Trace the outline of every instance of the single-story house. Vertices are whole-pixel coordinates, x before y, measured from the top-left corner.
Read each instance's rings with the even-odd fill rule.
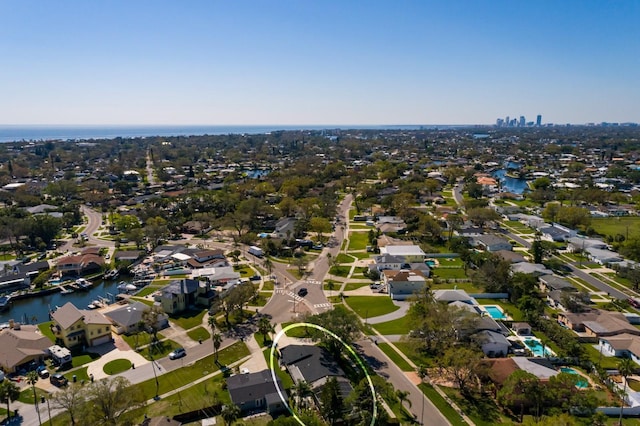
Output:
[[[487,330],[483,330],[473,335],[473,339],[476,340],[481,347],[484,354],[489,357],[502,357],[506,356],[511,345],[510,343],[503,334]]]
[[[524,262],[527,260],[526,259],[521,253],[513,251],[507,250],[499,250],[494,253],[499,256],[504,260],[508,261],[511,263],[517,263]]]
[[[549,226],[539,228],[541,235],[541,239],[544,240],[554,242],[561,242],[566,241],[571,238],[577,236],[577,231],[558,224],[553,223]]]
[[[578,237],[573,237],[568,239],[568,243],[567,249],[571,252],[579,252],[588,248],[606,249],[608,247],[607,243],[602,240]]]
[[[149,306],[139,301],[135,301],[119,308],[106,312],[104,315],[112,321],[112,330],[117,334],[128,334],[136,332],[138,329],[138,324],[142,321],[144,312],[150,310]],[[168,327],[168,317],[165,313],[158,316],[158,322],[156,325],[158,329],[162,329]]]
[[[40,331],[37,326],[14,324],[13,328],[8,328],[0,331],[0,362],[0,366],[6,372],[14,372],[33,362],[40,364],[48,354],[48,347],[52,345],[50,339],[43,335]]]
[[[373,257],[374,262],[368,266],[370,270],[373,270],[381,271],[386,270],[400,270],[405,263],[405,261],[403,257],[386,254],[382,254]]]
[[[472,246],[477,247],[486,251],[491,252],[496,252],[502,250],[511,251],[513,247],[507,239],[491,234],[484,235],[480,235],[472,238],[471,241]]]
[[[584,250],[590,260],[599,264],[604,265],[610,263],[614,263],[622,261],[623,257],[616,252],[606,249],[602,249],[590,247]]]
[[[287,238],[291,238],[295,236],[295,227],[297,219],[293,217],[286,217],[281,219],[276,223],[274,232],[270,235],[274,238],[278,238],[282,239]]]
[[[511,328],[514,332],[516,334],[522,336],[527,336],[532,335],[532,331],[531,327],[528,323],[524,322],[516,322],[512,323]]]
[[[260,372],[245,374],[237,374],[226,379],[227,387],[233,403],[240,408],[241,412],[245,414],[250,412],[259,411],[265,411],[270,414],[276,414],[285,410],[285,406],[279,396],[270,370],[266,369]],[[285,396],[286,394],[280,380],[276,375],[277,384]]]
[[[612,335],[627,333],[635,335],[640,335],[640,330],[629,323],[625,316],[621,313],[595,309],[590,311],[578,313],[562,312],[558,314],[557,321],[574,331],[580,333],[584,333],[586,337],[593,337],[614,336]]]
[[[578,290],[575,286],[568,281],[562,278],[558,277],[554,275],[543,275],[537,278],[541,284],[542,290],[549,292],[556,290],[564,291],[577,292]]]
[[[511,265],[511,269],[512,273],[517,273],[530,274],[535,276],[548,275],[553,274],[553,271],[547,268],[541,264],[536,264],[528,262],[522,262],[516,263]]]
[[[402,257],[406,263],[419,262],[424,262],[425,258],[425,254],[423,250],[418,246],[414,245],[388,245],[380,248],[380,254],[384,255],[387,254],[398,257]]]
[[[439,289],[433,291],[434,300],[441,302],[449,303],[453,302],[458,301],[471,305],[477,305],[476,300],[468,294],[465,290],[451,289]]]

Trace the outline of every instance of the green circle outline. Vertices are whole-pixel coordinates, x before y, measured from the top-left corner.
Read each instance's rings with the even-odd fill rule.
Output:
[[[273,382],[280,398],[289,412],[300,425],[306,426],[289,405],[278,384],[274,367],[274,359],[275,349],[280,338],[289,330],[301,327],[310,327],[325,332],[337,340],[346,348],[356,361],[364,373],[369,385],[372,394],[373,408],[372,418],[370,426],[374,426],[377,415],[377,395],[371,377],[367,371],[364,364],[353,348],[344,342],[341,338],[331,331],[321,326],[310,323],[295,323],[285,326],[281,331],[277,333],[271,345],[269,360],[269,365]]]

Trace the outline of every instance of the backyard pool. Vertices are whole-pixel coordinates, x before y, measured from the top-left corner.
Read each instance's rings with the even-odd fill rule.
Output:
[[[576,375],[580,375],[581,377],[577,382],[576,385],[579,388],[583,389],[589,387],[589,385],[588,381],[581,376],[579,372],[572,368],[564,367],[560,368],[561,372]]]
[[[538,340],[530,339],[525,339],[523,342],[532,353],[537,357],[551,356],[555,354],[548,347],[544,347]]]
[[[431,268],[433,268],[437,266],[437,262],[434,260],[429,259],[424,262]]]
[[[503,309],[499,306],[489,305],[484,305],[483,307],[488,314],[494,319],[506,319],[507,317],[502,310]]]

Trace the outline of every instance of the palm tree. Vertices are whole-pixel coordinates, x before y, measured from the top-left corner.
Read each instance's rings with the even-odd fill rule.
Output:
[[[297,400],[295,405],[299,408],[301,407],[302,399],[307,395],[308,395],[311,390],[311,389],[308,383],[304,380],[300,380],[295,384],[294,391],[295,396]]]
[[[218,351],[221,345],[222,341],[222,337],[219,333],[215,332],[212,335],[212,340],[214,349],[215,359],[216,364],[218,361]]]
[[[0,385],[0,402],[6,402],[7,406],[7,414],[9,419],[11,417],[10,402],[16,401],[20,395],[20,390],[15,383],[7,379],[5,379]]]
[[[328,280],[327,282],[327,286],[330,291],[330,298],[332,295],[332,293],[335,288],[335,282],[332,280]]]
[[[38,397],[37,399],[35,384],[38,382],[39,378],[38,373],[35,371],[31,371],[27,373],[26,378],[27,383],[32,387],[34,399],[35,406],[39,421],[39,424],[42,424],[41,419],[41,418],[38,406]]]
[[[230,425],[241,416],[241,412],[240,408],[237,405],[233,404],[223,406],[225,407],[222,410],[221,415],[226,424]]]
[[[409,394],[409,392],[408,391],[396,390],[396,395],[402,407],[404,401],[406,401],[408,404],[410,408],[412,404],[411,401],[407,398]]]
[[[273,270],[273,263],[270,258],[269,259],[268,257],[264,260],[263,265],[266,269],[269,275],[271,275]]]
[[[624,379],[624,386],[622,396],[620,413],[619,424],[622,425],[623,410],[625,402],[626,391],[628,382],[627,383],[627,378],[633,373],[634,369],[634,365],[633,361],[629,358],[623,358],[618,363],[618,370],[620,374]]]
[[[263,335],[263,344],[265,345],[267,344],[267,340],[268,334],[274,332],[274,328],[270,321],[266,316],[263,316],[259,319],[258,324],[258,332]]]

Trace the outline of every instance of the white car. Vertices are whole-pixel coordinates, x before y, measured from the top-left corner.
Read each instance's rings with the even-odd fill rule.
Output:
[[[186,352],[184,348],[177,348],[169,354],[169,359],[173,360],[176,359],[186,356]]]

